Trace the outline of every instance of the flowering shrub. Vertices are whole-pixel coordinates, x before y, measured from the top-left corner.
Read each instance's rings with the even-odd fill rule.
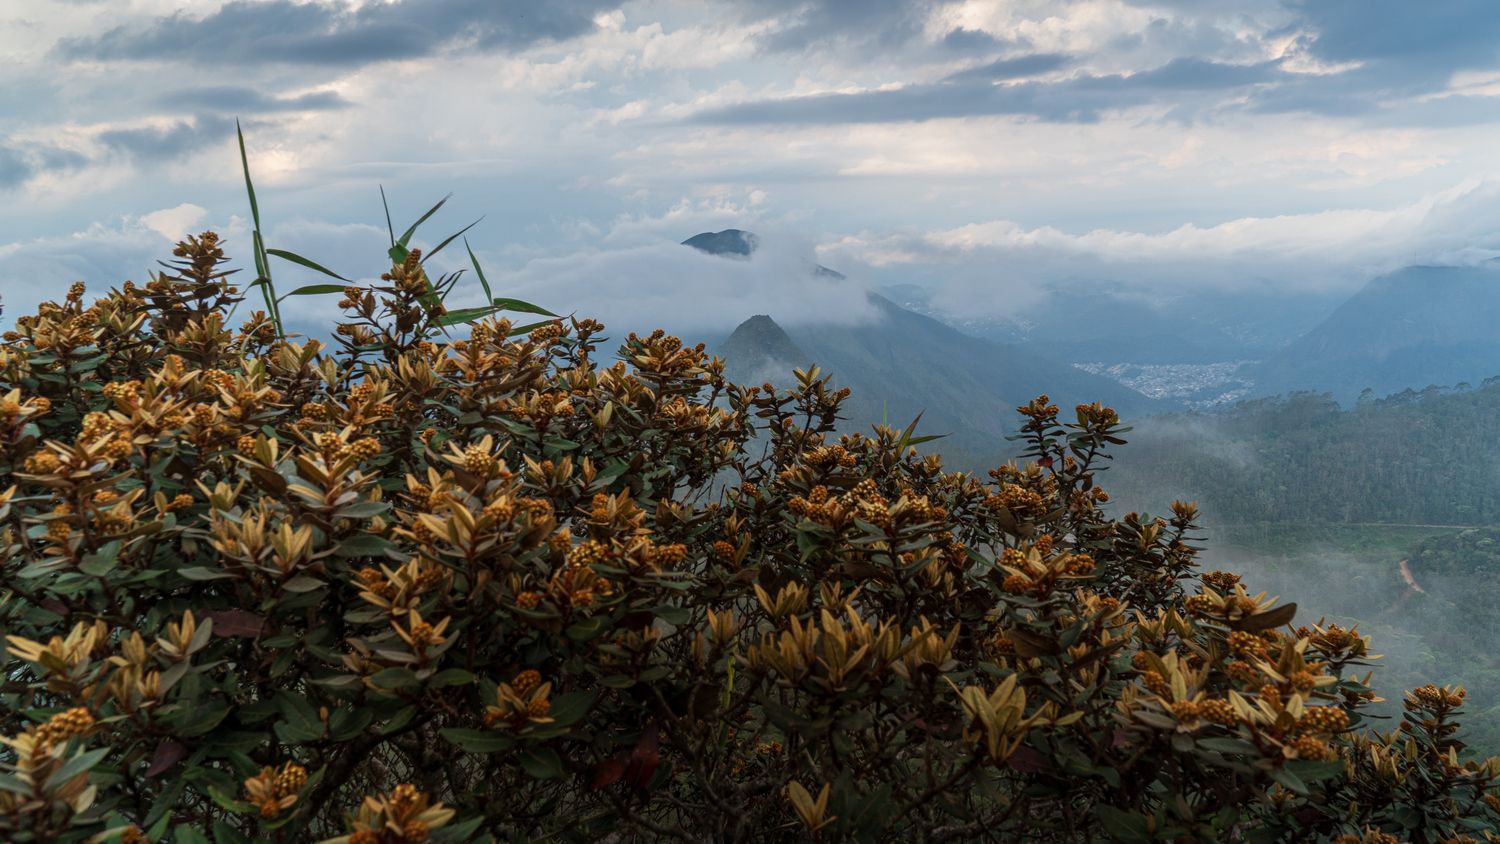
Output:
[[[1251,591],[1231,573],[1197,571],[1193,506],[1177,503],[1169,519],[1105,515],[1095,473],[1125,430],[1110,408],[1081,405],[1069,422],[1043,397],[1020,409],[1024,461],[977,479],[915,452],[910,430],[835,436],[843,393],[814,368],[789,392],[726,383],[721,362],[660,332],[626,338],[615,361],[599,360],[600,324],[561,319],[519,334],[505,319],[484,319],[458,340],[414,250],[372,287],[345,289],[336,347],[288,338],[262,313],[231,330],[228,314],[239,299],[210,233],[181,243],[172,271],[85,305],[81,286],[17,322],[0,353],[0,618],[8,654],[0,695],[0,837],[18,841],[439,841],[622,838],[700,840],[1214,840],[1493,841],[1500,761],[1465,760],[1456,730],[1463,691],[1426,687],[1409,693],[1398,730],[1368,731],[1370,641],[1336,625],[1293,626],[1295,608]]]

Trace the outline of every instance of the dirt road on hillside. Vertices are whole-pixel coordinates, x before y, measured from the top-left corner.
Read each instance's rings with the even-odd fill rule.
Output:
[[[1403,580],[1409,588],[1418,593],[1425,593],[1425,591],[1415,580],[1409,567],[1407,559],[1402,559],[1399,563],[1399,568],[1401,576]]]

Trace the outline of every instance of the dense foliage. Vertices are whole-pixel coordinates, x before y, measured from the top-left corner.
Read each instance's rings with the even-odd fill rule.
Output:
[[[1427,686],[1407,694],[1399,730],[1366,733],[1370,641],[1336,625],[1292,626],[1295,608],[1249,590],[1232,573],[1197,571],[1193,505],[1174,504],[1170,518],[1105,515],[1095,473],[1124,430],[1112,409],[1082,404],[1066,424],[1044,397],[1021,408],[1024,461],[975,478],[914,452],[911,431],[833,436],[844,395],[813,370],[782,391],[727,384],[721,362],[660,332],[625,339],[616,362],[599,361],[600,324],[563,319],[518,335],[506,320],[480,320],[459,340],[415,250],[371,286],[345,289],[338,348],[284,337],[262,313],[231,330],[226,316],[240,296],[223,272],[221,245],[208,233],[180,244],[173,271],[84,305],[82,288],[18,321],[0,351],[0,625],[9,635],[0,701],[0,836],[10,840],[295,841],[335,836],[352,844],[510,839],[852,840],[1224,840],[1455,841],[1486,837],[1500,814],[1500,761],[1461,761],[1457,722],[1463,691]]]
[[[1500,458],[1494,435],[1494,420],[1500,411],[1500,383],[1488,382],[1480,388],[1449,393],[1437,388],[1401,393],[1379,399],[1368,396],[1351,409],[1343,409],[1328,395],[1306,393],[1242,403],[1222,412],[1162,417],[1136,438],[1113,475],[1115,489],[1127,500],[1155,501],[1173,493],[1194,496],[1219,522],[1232,524],[1405,523],[1473,526],[1500,523],[1500,487],[1494,483],[1494,469]]]

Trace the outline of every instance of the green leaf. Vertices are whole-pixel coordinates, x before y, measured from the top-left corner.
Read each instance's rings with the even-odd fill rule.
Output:
[[[342,293],[344,287],[340,285],[326,284],[315,284],[300,287],[280,297],[279,301],[283,301],[287,298],[292,296],[309,295],[324,295],[336,293]]]
[[[437,203],[413,223],[396,242],[396,245],[404,248],[408,247],[411,238],[419,226],[428,219],[440,209],[453,194],[449,194]]]
[[[187,579],[197,581],[204,581],[229,578],[233,576],[221,571],[217,571],[201,566],[196,566],[177,570],[179,575]]]
[[[223,820],[219,820],[214,823],[213,830],[215,844],[253,844],[252,839],[240,832]]]
[[[420,682],[415,673],[409,669],[395,667],[383,669],[370,678],[371,683],[379,688],[393,690],[414,687]]]
[[[388,202],[382,186],[379,189],[388,229],[391,247],[395,247],[395,237],[390,214]]]
[[[175,844],[210,844],[209,839],[196,829],[186,824],[179,824],[174,831],[174,839]]]
[[[1272,779],[1289,790],[1300,795],[1306,795],[1308,791],[1307,786],[1299,776],[1286,767],[1276,769],[1271,772]]]
[[[512,328],[509,336],[514,337],[526,334],[542,326],[552,324],[555,320],[544,320]]]
[[[558,315],[540,306],[517,299],[500,297],[492,299],[493,304],[503,310],[557,317]]]
[[[1342,774],[1346,764],[1341,760],[1325,761],[1294,760],[1287,763],[1285,767],[1296,774],[1299,779],[1306,783],[1310,783],[1332,778]]]
[[[1105,805],[1097,805],[1094,810],[1103,826],[1115,840],[1126,842],[1149,842],[1151,837],[1147,827],[1146,818],[1140,814]]]
[[[370,518],[381,514],[390,509],[390,505],[383,502],[366,500],[354,503],[340,509],[335,514],[335,518],[360,519]]]
[[[522,753],[519,760],[523,769],[534,778],[540,780],[558,779],[564,776],[566,771],[561,759],[555,751],[549,748],[533,748]]]
[[[227,717],[230,711],[230,706],[226,703],[213,702],[195,708],[190,716],[186,718],[178,730],[178,734],[184,736],[196,736],[205,734],[213,730]]]
[[[691,611],[684,607],[662,604],[652,608],[651,613],[675,626],[680,626],[688,622],[691,618]]]
[[[71,758],[60,768],[49,776],[49,781],[57,783],[64,783],[76,776],[90,770],[110,752],[111,748],[105,747],[79,753]]]
[[[434,832],[429,840],[435,844],[455,844],[470,841],[473,834],[486,819],[483,814],[460,823],[448,825]],[[493,841],[493,839],[486,837],[480,841]]]
[[[209,785],[206,790],[211,799],[220,807],[235,813],[244,813],[250,811],[254,808],[249,803],[235,799],[232,795],[215,786]]]
[[[117,566],[121,545],[120,540],[114,540],[104,545],[95,553],[86,555],[79,566],[80,570],[92,576],[101,577],[110,572]]]
[[[381,735],[389,735],[401,729],[411,722],[419,709],[414,705],[408,705],[400,710],[385,723],[381,727],[379,731]]]
[[[475,307],[450,311],[438,319],[436,323],[444,326],[471,322],[496,313],[500,309],[493,307]]]
[[[483,220],[483,216],[461,229],[461,230],[445,239],[423,256],[424,263],[443,249],[476,225]]]
[[[503,733],[468,729],[449,728],[440,731],[440,735],[446,740],[465,751],[473,753],[490,753],[508,749],[514,745],[514,738]]]
[[[602,634],[608,624],[608,619],[603,616],[595,616],[576,623],[567,628],[566,632],[568,637],[576,641],[588,641]]]
[[[367,533],[360,533],[340,540],[335,551],[336,556],[345,557],[383,556],[394,547],[390,541],[376,535]]]
[[[244,177],[252,215],[252,220],[256,229],[260,228],[260,220],[257,201],[250,174],[243,133],[238,119],[236,119],[236,130]]]
[[[308,575],[297,575],[282,584],[283,590],[294,593],[304,593],[313,591],[320,588],[325,585],[324,581]]]
[[[313,270],[327,276],[347,282],[350,280],[311,260],[290,251],[279,249],[266,249],[267,254],[272,255]],[[338,286],[335,290],[342,290]],[[295,293],[287,295],[297,295]]]
[[[467,685],[477,679],[473,673],[462,669],[450,668],[439,672],[428,679],[427,686],[435,688],[462,685]]]
[[[493,295],[490,286],[484,273],[475,255],[466,238],[465,237],[464,243],[473,267],[482,286],[487,300],[493,300]]]
[[[1207,738],[1198,740],[1197,744],[1201,747],[1216,752],[1242,754],[1255,752],[1256,748],[1250,743],[1240,739],[1219,737],[1221,738]]]
[[[553,724],[557,726],[568,726],[580,720],[589,712],[598,696],[598,691],[577,691],[563,694],[552,699],[549,715],[553,720]]]

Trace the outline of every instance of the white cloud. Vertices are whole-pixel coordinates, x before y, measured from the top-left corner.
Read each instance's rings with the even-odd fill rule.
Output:
[[[34,312],[40,302],[61,297],[71,282],[84,281],[92,292],[99,293],[130,280],[143,283],[158,266],[157,261],[170,258],[170,250],[178,238],[172,234],[179,223],[191,227],[202,221],[202,209],[188,204],[118,220],[115,224],[97,223],[70,234],[37,238],[0,245],[0,298],[4,305],[6,320]],[[246,231],[236,218],[219,224],[220,233],[235,241],[244,239]]]
[[[1471,180],[1411,203],[1384,209],[1345,209],[1302,214],[1241,218],[1210,226],[1186,225],[1158,233],[1111,229],[1070,232],[1051,226],[1028,227],[1004,219],[921,233],[845,237],[826,246],[820,253],[829,261],[868,267],[890,280],[908,268],[936,269],[944,280],[934,295],[934,306],[961,315],[1013,313],[1036,301],[1036,292],[1056,283],[1092,279],[1127,285],[1147,295],[1213,286],[1229,288],[1270,282],[1291,291],[1349,290],[1375,275],[1409,265],[1478,263],[1500,255],[1500,180]]]
[[[855,278],[839,280],[814,275],[810,253],[774,236],[762,237],[760,248],[748,259],[713,256],[673,242],[586,251],[563,257],[532,260],[520,270],[502,275],[496,286],[509,294],[563,313],[571,312],[605,321],[614,337],[660,327],[681,334],[686,339],[722,336],[752,314],[769,314],[785,326],[814,322],[856,323],[878,318],[865,293],[866,287]]]
[[[261,114],[250,133],[251,161],[274,242],[358,275],[378,271],[384,234],[375,186],[385,184],[399,218],[452,190],[459,194],[444,215],[464,214],[448,232],[485,212],[491,216],[471,237],[504,275],[546,304],[613,311],[617,329],[648,329],[658,316],[722,327],[754,311],[755,290],[789,313],[842,313],[856,297],[788,284],[817,243],[822,263],[882,282],[912,280],[952,287],[942,299],[964,309],[1007,308],[1018,292],[1053,278],[1117,278],[1140,286],[1234,284],[1266,276],[1293,288],[1350,285],[1401,260],[1473,260],[1494,247],[1497,196],[1483,175],[1500,169],[1489,125],[1401,125],[1402,95],[1355,91],[1396,117],[1377,125],[1357,114],[1261,113],[1244,97],[1202,114],[1170,96],[1081,125],[993,116],[869,124],[702,126],[680,122],[706,109],[770,97],[919,85],[1000,57],[1056,51],[1070,56],[1049,78],[1150,71],[1177,57],[1242,64],[1279,59],[1301,82],[1336,81],[1361,62],[1318,59],[1312,30],[1276,0],[957,0],[931,3],[918,38],[889,46],[872,41],[798,52],[767,50],[764,39],[797,19],[792,3],[780,19],[758,19],[737,2],[635,0],[600,16],[591,34],[511,52],[440,51],[412,60],[337,67],[192,65],[166,54],[142,63],[59,62],[47,53],[58,38],[145,24],[183,4],[167,0],[62,5],[15,0],[0,15],[0,41],[18,83],[0,95],[9,122],[0,139],[31,151],[47,145],[88,157],[91,165],[37,172],[0,205],[0,287],[11,305],[58,293],[74,276],[110,283],[145,272],[179,234],[245,210],[232,134],[185,157],[150,164],[107,155],[97,137],[109,129],[169,125],[201,117],[163,105],[160,95],[189,86],[245,85],[274,94],[333,91],[352,105],[318,114]],[[700,230],[754,228],[777,250],[746,266],[704,258],[674,244]],[[1464,98],[1500,96],[1500,72],[1478,68],[1450,75],[1447,89],[1414,100],[1480,112]],[[942,41],[957,27],[994,36],[969,52],[946,49]],[[672,301],[675,283],[710,297],[698,310]],[[308,300],[287,308],[314,320],[325,303]],[[210,0],[191,7],[196,17],[220,5]]]
[[[206,209],[190,203],[184,203],[174,207],[151,212],[140,217],[140,223],[170,241],[176,242],[192,231],[207,214]]]

